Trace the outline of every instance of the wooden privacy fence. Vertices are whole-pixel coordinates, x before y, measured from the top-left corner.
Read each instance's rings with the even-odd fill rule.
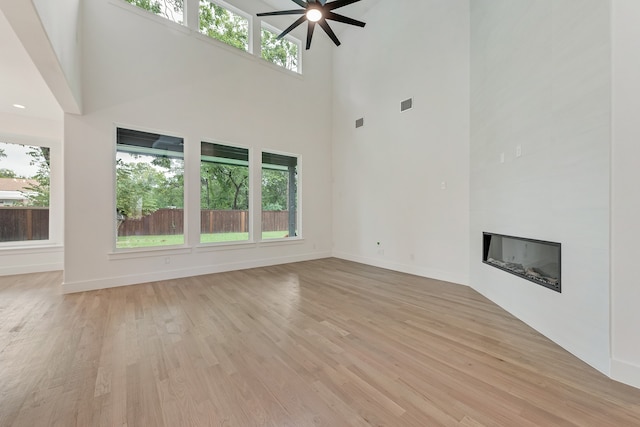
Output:
[[[0,242],[39,240],[47,240],[49,237],[49,208],[45,207],[0,207]]]
[[[184,233],[184,209],[161,209],[139,219],[125,219],[118,229],[118,236],[151,235],[171,235]],[[248,232],[249,226],[249,215],[247,210],[201,210],[201,233],[237,233]],[[288,231],[288,211],[262,211],[262,217],[263,231]]]

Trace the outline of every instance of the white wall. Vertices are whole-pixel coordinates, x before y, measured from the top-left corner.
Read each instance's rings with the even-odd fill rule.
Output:
[[[171,23],[115,0],[97,0],[84,3],[83,70],[84,116],[65,116],[65,180],[66,232],[64,288],[66,292],[128,284],[328,256],[331,249],[331,201],[330,170],[331,48],[322,38],[314,39],[314,49],[304,56],[304,76],[299,76]],[[259,244],[209,251],[196,247],[199,240],[199,144],[202,138],[250,147],[257,160],[260,148],[302,155],[301,187],[304,241],[291,244]],[[112,255],[114,240],[114,160],[116,124],[178,135],[185,137],[188,249],[176,252],[151,252],[139,257]],[[254,199],[254,206],[260,207],[259,200]],[[259,184],[259,177],[254,176],[254,183]]]
[[[609,372],[609,167],[611,74],[610,69],[610,3],[599,0],[562,1],[546,0],[473,0],[471,7],[471,286],[572,353],[603,372]],[[558,242],[562,243],[562,293],[558,293],[481,263],[482,231]],[[522,151],[521,157],[515,157],[518,144]],[[501,152],[506,162],[500,163]]]
[[[32,0],[48,37],[52,47],[55,52],[69,87],[80,109],[82,108],[82,91],[80,47],[80,0]]]
[[[469,2],[465,0],[430,0],[421,2],[402,0],[378,3],[361,19],[368,24],[364,29],[350,28],[339,35],[343,43],[334,53],[333,148],[333,220],[334,256],[462,284],[468,284],[469,162]],[[400,113],[400,102],[410,97],[414,98],[414,109]],[[364,127],[355,130],[355,119],[364,118]]]
[[[58,270],[63,269],[63,183],[62,120],[55,121],[11,114],[0,113],[0,141],[4,142],[27,145],[47,146],[51,147],[51,172],[50,217],[49,241],[45,243],[23,242],[6,243],[0,244],[0,276]]]
[[[638,245],[640,241],[640,192],[637,187],[640,180],[638,161],[640,157],[640,125],[638,119],[640,108],[640,51],[637,44],[640,39],[640,3],[636,0],[614,0],[612,17],[613,29],[613,130],[612,153],[612,244],[611,248],[612,310],[612,359],[611,376],[616,379],[640,388],[640,340],[638,336],[640,321],[640,287],[638,283]]]

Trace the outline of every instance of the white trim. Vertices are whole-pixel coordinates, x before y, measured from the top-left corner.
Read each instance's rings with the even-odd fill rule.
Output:
[[[61,245],[51,243],[51,244],[44,243],[45,241],[22,241],[23,245],[4,246],[0,246],[0,256],[9,255],[24,255],[48,253],[63,252],[65,248]],[[17,242],[6,242],[9,243],[19,243]]]
[[[62,284],[62,292],[65,294],[111,288],[151,282],[167,280],[232,271],[263,267],[328,258],[332,255],[327,252],[318,252],[285,257],[268,258],[250,261],[244,261],[217,265],[213,265],[175,270],[124,276],[85,281],[71,282],[66,282]]]
[[[291,238],[286,238],[266,239],[258,241],[258,246],[264,246],[262,247],[273,246],[302,244],[306,241],[300,237],[293,237]]]
[[[257,243],[252,241],[239,241],[235,242],[221,242],[201,243],[195,247],[195,252],[198,253],[214,252],[219,251],[225,251],[243,249],[250,249],[258,247]]]
[[[613,358],[611,360],[610,377],[614,380],[629,385],[633,387],[640,388],[640,366]]]
[[[18,266],[0,267],[0,276],[18,275],[35,273],[39,273],[55,271],[62,271],[64,268],[64,262],[54,262],[56,263],[33,264]]]
[[[116,260],[151,257],[156,257],[188,254],[192,252],[192,248],[187,246],[154,246],[156,247],[135,248],[131,249],[125,248],[119,249],[116,251],[108,253],[109,260]]]
[[[11,275],[36,273],[63,270],[64,266],[63,258],[64,254],[64,248],[59,245],[52,246],[28,247],[19,249],[15,248],[3,248],[0,252],[0,259],[5,256],[10,257],[27,257],[30,261],[38,259],[37,255],[43,255],[54,254],[59,256],[60,261],[46,262],[38,264],[29,263],[8,265],[4,265],[0,266],[0,276]],[[4,261],[2,264],[6,264]]]
[[[412,265],[403,264],[383,259],[378,259],[334,251],[332,255],[333,257],[386,269],[428,278],[465,286],[469,286],[469,277],[463,274],[453,273],[435,269]]]

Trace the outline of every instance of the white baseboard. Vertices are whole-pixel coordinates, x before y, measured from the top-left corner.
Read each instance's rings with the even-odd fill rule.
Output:
[[[55,271],[59,271],[63,270],[63,262],[53,262],[55,263],[34,264],[0,267],[0,276],[36,273]]]
[[[334,250],[333,257],[355,262],[409,274],[462,285],[468,286],[470,278],[466,275],[453,272],[449,272],[413,265],[409,265],[395,262],[379,258],[372,258],[340,252]]]
[[[285,257],[270,258],[216,265],[209,265],[200,267],[166,271],[147,273],[135,275],[119,276],[86,281],[70,282],[63,282],[62,289],[64,294],[74,293],[132,285],[151,282],[167,280],[240,270],[306,261],[331,257],[330,252],[321,252]]]
[[[631,386],[640,389],[640,366],[629,363],[612,358],[611,363],[611,378],[617,381]]]

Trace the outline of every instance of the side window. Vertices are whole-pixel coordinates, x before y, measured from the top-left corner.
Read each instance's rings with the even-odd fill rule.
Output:
[[[11,242],[45,240],[49,240],[50,171],[50,148],[42,146],[30,146],[0,142],[0,242]]]
[[[145,10],[180,24],[183,24],[184,8],[183,0],[125,0],[126,2]]]
[[[263,22],[261,34],[261,54],[263,59],[292,71],[301,73],[299,65],[300,59],[299,54],[301,51],[301,42],[298,40],[288,35],[278,41],[277,37],[281,32]]]
[[[200,179],[201,183],[201,235],[200,239],[201,243],[208,243],[242,241],[249,241],[249,153],[247,149],[212,143],[202,142],[201,147]]]
[[[262,239],[293,238],[299,236],[298,217],[298,158],[285,155],[263,152],[262,157]]]
[[[184,244],[184,168],[183,139],[177,137],[117,128],[116,157],[116,248],[136,248]]]
[[[199,13],[199,29],[201,33],[218,40],[245,51],[249,51],[250,30],[251,18],[250,16],[232,7],[221,2],[213,2],[209,0],[200,0]]]

